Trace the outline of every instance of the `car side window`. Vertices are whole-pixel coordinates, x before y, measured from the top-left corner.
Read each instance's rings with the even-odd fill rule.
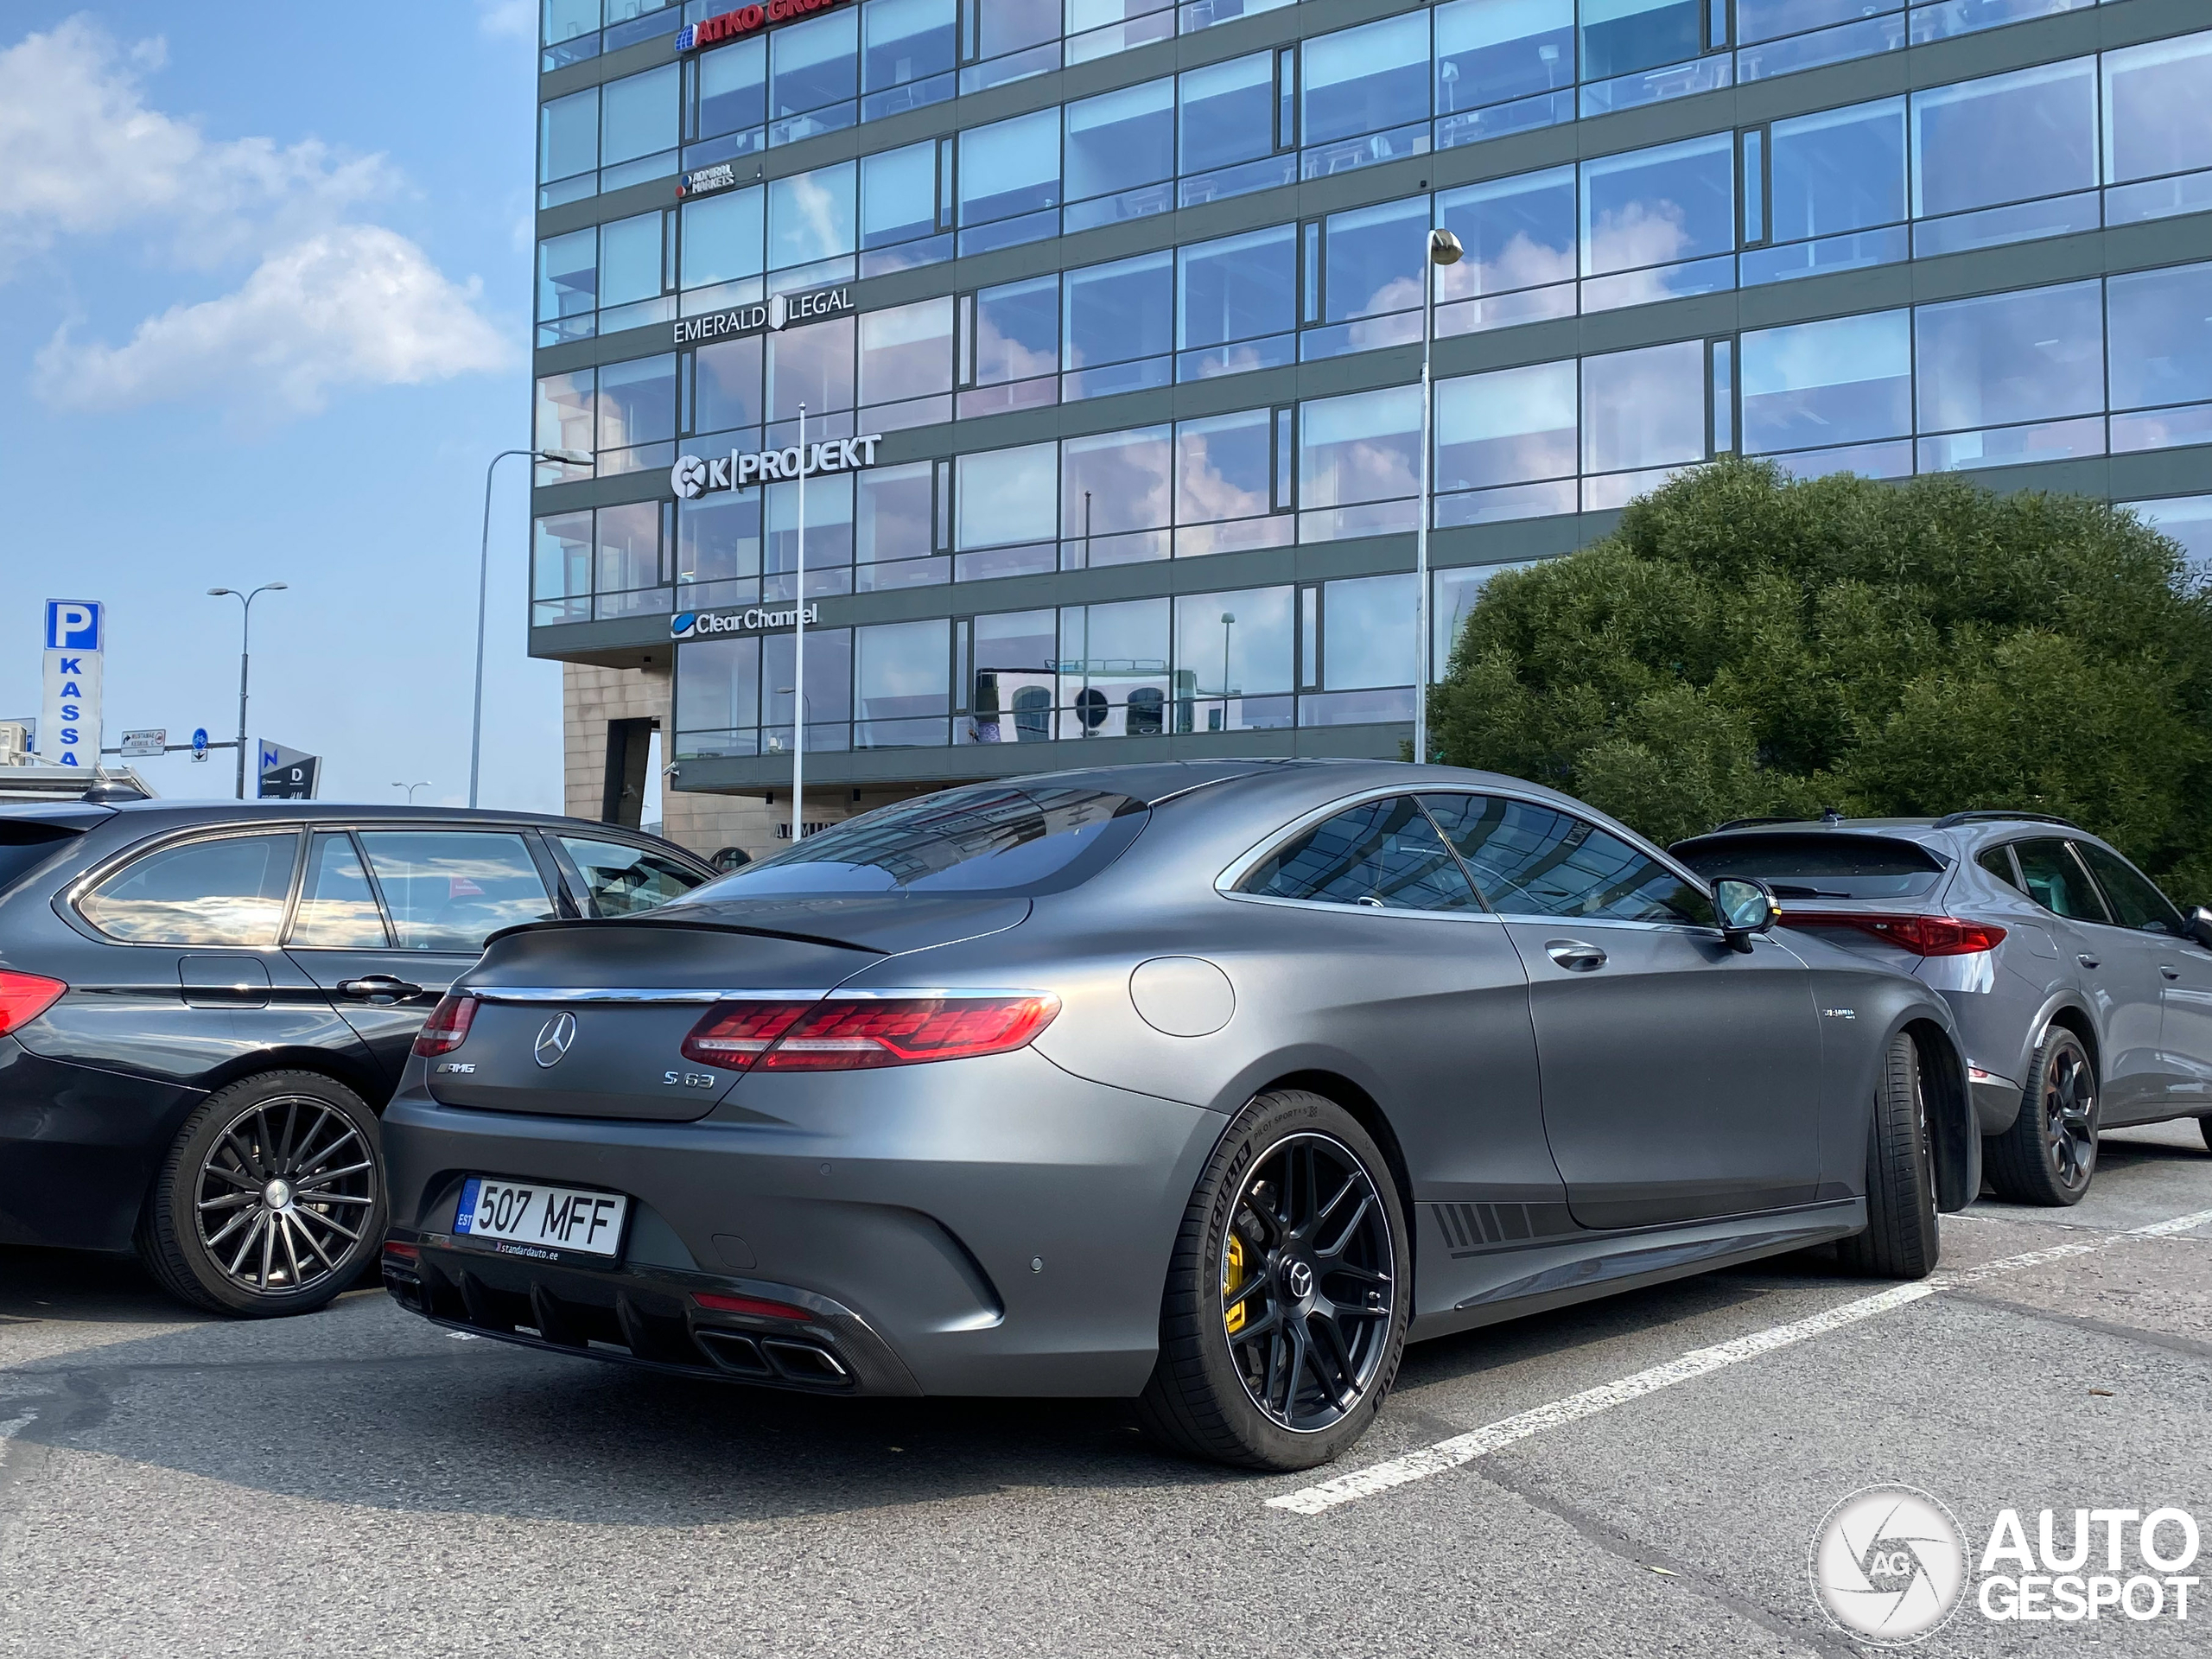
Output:
[[[385,949],[389,944],[383,915],[351,837],[338,832],[318,832],[313,836],[307,872],[288,944],[296,949]]]
[[[2101,923],[2110,920],[2086,872],[2062,838],[2043,838],[2012,843],[2029,897],[2040,906],[2062,918]]]
[[[678,861],[652,849],[609,841],[563,836],[558,840],[582,877],[593,914],[600,918],[629,916],[652,910],[693,890],[707,879]]]
[[[2150,880],[2119,855],[2093,842],[2074,842],[2074,849],[2088,866],[2120,926],[2171,936],[2183,936],[2185,930],[2180,913]]]
[[[299,840],[296,831],[211,837],[160,849],[139,857],[105,879],[78,902],[79,912],[96,928],[118,941],[182,945],[274,946],[283,925]]]
[[[1402,796],[1368,803],[1338,814],[1304,833],[1263,861],[1240,883],[1239,891],[1257,895],[1387,909],[1479,912],[1481,905],[1457,861],[1413,798]]]
[[[2020,890],[2020,879],[2015,868],[2009,847],[1999,845],[1985,849],[1976,856],[1976,862],[1980,867],[2016,891]]]
[[[385,901],[400,950],[477,953],[490,933],[517,924],[555,918],[555,906],[522,836],[511,832],[462,830],[364,830],[359,838]]]
[[[1501,914],[1597,918],[1718,927],[1718,918],[1707,894],[1616,836],[1567,814],[1533,804],[1482,795],[1448,794],[1421,798],[1470,869],[1484,899]]]

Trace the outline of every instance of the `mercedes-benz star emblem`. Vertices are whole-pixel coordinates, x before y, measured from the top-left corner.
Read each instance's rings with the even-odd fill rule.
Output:
[[[548,1020],[541,1029],[536,1039],[533,1052],[537,1065],[550,1068],[563,1058],[573,1044],[576,1030],[576,1021],[572,1013],[562,1012]]]
[[[1311,1267],[1303,1261],[1292,1262],[1288,1274],[1288,1285],[1293,1295],[1301,1300],[1310,1294],[1313,1287],[1313,1274]]]

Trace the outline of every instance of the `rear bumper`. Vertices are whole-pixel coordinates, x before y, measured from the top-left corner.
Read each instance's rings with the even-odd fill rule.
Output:
[[[689,1123],[562,1118],[442,1106],[410,1084],[383,1119],[396,1240],[417,1246],[413,1287],[399,1262],[386,1275],[399,1300],[430,1317],[486,1333],[589,1355],[781,1386],[871,1394],[1125,1395],[1141,1391],[1154,1362],[1164,1274],[1185,1205],[1224,1123],[1218,1114],[1072,1077],[1030,1050],[983,1059],[847,1073],[747,1077],[710,1116]],[[620,1267],[574,1254],[496,1255],[451,1231],[461,1182],[470,1173],[501,1174],[628,1193],[634,1205]],[[810,1318],[779,1321],[701,1308],[695,1291],[795,1304]],[[794,1350],[811,1344],[834,1366]]]
[[[1986,1136],[2005,1133],[2013,1126],[2022,1105],[2023,1086],[1977,1065],[1969,1065],[1969,1076],[1972,1095],[1980,1132]]]
[[[127,1250],[158,1160],[181,1121],[204,1096],[196,1090],[40,1057],[10,1037],[0,1037],[0,1243],[99,1250]]]

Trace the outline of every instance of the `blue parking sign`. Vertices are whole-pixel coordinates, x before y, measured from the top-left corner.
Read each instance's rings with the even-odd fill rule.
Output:
[[[96,652],[102,650],[103,605],[98,601],[48,600],[45,608],[45,649]]]

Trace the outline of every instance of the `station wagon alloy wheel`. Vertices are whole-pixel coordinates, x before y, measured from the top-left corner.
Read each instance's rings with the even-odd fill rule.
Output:
[[[309,1096],[287,1094],[257,1101],[239,1111],[214,1137],[198,1170],[196,1209],[199,1238],[208,1256],[238,1289],[260,1294],[304,1289],[334,1273],[362,1241],[365,1224],[376,1207],[376,1163],[362,1134],[330,1104]]]
[[[1337,1424],[1358,1404],[1385,1360],[1396,1286],[1390,1231],[1380,1196],[1363,1165],[1350,1149],[1326,1135],[1309,1134],[1289,1137],[1271,1148],[1246,1175],[1224,1244],[1221,1266],[1224,1336],[1249,1396],[1271,1421],[1294,1433],[1315,1433]]]

